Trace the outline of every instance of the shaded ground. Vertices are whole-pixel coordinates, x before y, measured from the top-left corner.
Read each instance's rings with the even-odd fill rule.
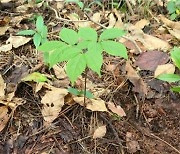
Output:
[[[119,58],[105,56],[104,64],[102,72],[102,78],[98,77],[90,71],[88,73],[88,79],[97,84],[100,83],[105,90],[108,86],[109,92],[100,97],[107,102],[112,100],[116,105],[120,105],[125,111],[128,116],[121,118],[115,115],[101,112],[92,112],[77,104],[71,106],[65,105],[56,120],[46,128],[41,112],[42,107],[40,94],[34,92],[33,84],[21,82],[22,76],[28,72],[38,71],[42,73],[53,74],[53,70],[49,70],[43,65],[41,55],[37,54],[32,42],[29,43],[8,52],[0,52],[0,70],[4,80],[7,84],[6,93],[9,93],[15,89],[15,97],[22,98],[23,103],[13,111],[9,107],[10,118],[6,126],[0,133],[0,153],[4,154],[17,153],[23,153],[27,154],[36,153],[40,153],[44,154],[48,153],[57,154],[73,153],[75,154],[80,153],[84,154],[89,153],[109,154],[128,153],[171,154],[180,153],[180,124],[180,98],[179,94],[175,94],[169,91],[170,85],[164,82],[154,79],[152,71],[140,71],[141,78],[148,84],[148,91],[147,96],[142,97],[137,93],[133,91],[133,84],[126,78],[125,61]],[[54,12],[50,9],[42,7],[30,7],[25,14],[34,13],[42,14],[47,24],[49,24],[49,39],[56,39],[58,32],[62,26],[73,27],[73,22],[66,22],[55,19]],[[0,36],[1,46],[11,34],[16,34],[20,29],[29,28],[33,28],[33,23],[24,18],[20,23],[16,24],[10,22],[11,27],[4,36]],[[21,4],[12,2],[7,4],[7,6],[1,5],[0,17],[8,16],[12,19],[21,15],[11,6],[18,6]],[[106,134],[103,138],[97,139],[92,139],[92,131],[96,125],[101,125],[103,124],[107,125],[107,130]],[[68,11],[61,14],[65,19],[70,11],[75,12],[83,17],[83,12],[74,4],[66,6],[63,10]],[[127,13],[123,18],[124,22],[130,22],[132,23],[142,17],[143,12],[135,10],[139,17],[133,16]],[[160,23],[155,23],[146,27],[147,33],[153,34],[154,30],[160,27]],[[116,68],[109,73],[105,67],[107,63],[111,63],[113,67],[116,64]],[[134,62],[139,54],[129,53],[130,59]],[[154,15],[167,12],[165,11],[159,12],[161,6],[154,6],[150,9],[158,8]],[[100,6],[94,5],[90,8],[95,12],[99,12]],[[104,2],[103,7],[111,12],[109,2]],[[171,45],[178,45],[179,41],[171,39]],[[108,20],[102,19],[101,24],[108,25]],[[50,5],[55,7],[55,2]],[[52,81],[55,86],[59,85]],[[90,17],[93,13],[89,13]],[[153,18],[151,21],[155,22]]]

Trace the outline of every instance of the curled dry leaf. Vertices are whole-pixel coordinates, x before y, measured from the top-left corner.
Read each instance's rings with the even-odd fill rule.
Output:
[[[115,113],[121,117],[126,116],[126,114],[122,108],[120,107],[122,106],[117,105],[116,107],[115,104],[111,102],[108,102],[108,108],[114,113]]]
[[[127,77],[134,86],[133,91],[137,92],[142,96],[148,95],[147,94],[147,85],[137,73],[130,64],[129,60],[128,62],[127,60],[125,69],[127,72]]]
[[[107,109],[105,103],[102,99],[98,98],[99,99],[86,99],[86,108],[92,111],[107,111]],[[84,106],[84,97],[75,97],[73,98],[75,102],[76,102],[82,106]]]
[[[69,92],[65,89],[59,88],[54,88],[50,91],[47,91],[45,95],[42,98],[41,103],[44,105],[42,110],[41,110],[44,120],[49,123],[53,122],[58,116],[60,111],[61,111],[61,109],[64,104],[64,98],[68,93]]]
[[[101,126],[96,129],[93,135],[93,139],[100,138],[104,137],[106,133],[106,125],[102,126]]]
[[[155,78],[160,75],[163,74],[173,74],[175,71],[175,66],[172,64],[166,64],[162,65],[158,65],[158,66],[155,71],[154,76]]]

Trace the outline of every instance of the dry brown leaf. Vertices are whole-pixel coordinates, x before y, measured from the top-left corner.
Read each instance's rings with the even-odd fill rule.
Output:
[[[137,28],[133,25],[128,24],[130,25],[128,25],[128,30],[131,31],[131,39],[138,41],[142,43],[146,49],[147,50],[154,50],[158,49],[159,50],[166,51],[170,49],[171,47],[171,46],[168,42],[153,36],[146,34],[141,30]]]
[[[180,30],[180,22],[175,22],[168,19],[162,15],[160,15],[160,18],[165,25],[173,29],[175,29]]]
[[[0,48],[0,51],[5,52],[10,51],[12,48],[12,44],[5,44],[4,46],[3,44]]]
[[[126,114],[122,108],[120,107],[122,106],[117,105],[116,107],[115,104],[111,102],[108,102],[108,108],[114,113],[115,113],[121,117],[126,116]]]
[[[113,13],[112,12],[109,16],[109,24],[107,28],[111,28],[115,26],[116,22],[116,18],[115,18]]]
[[[5,105],[11,108],[12,109],[14,109],[18,106],[23,104],[23,99],[14,97],[11,101],[3,100],[2,99],[0,103]]]
[[[4,129],[9,119],[8,110],[9,109],[5,106],[1,106],[0,109],[0,132]]]
[[[9,28],[9,26],[3,26],[5,27],[0,27],[0,36],[4,35]]]
[[[106,125],[102,126],[101,126],[96,129],[93,135],[93,139],[100,138],[104,137],[106,133]]]
[[[11,45],[15,48],[17,48],[27,43],[32,39],[30,38],[29,38],[21,36],[10,36],[10,37],[6,42],[7,45],[8,43],[13,44]]]
[[[149,21],[145,19],[141,19],[140,21],[136,22],[135,27],[139,29],[143,29],[145,26],[149,24]]]
[[[62,79],[67,78],[67,76],[63,67],[55,65],[54,64],[53,69],[55,74],[58,79]]]
[[[96,99],[86,99],[86,108],[92,111],[103,111],[101,112],[106,111],[107,111],[107,109],[105,103],[102,99],[98,98],[99,99],[94,100]],[[84,106],[84,97],[75,97],[73,98],[75,102],[76,102],[82,106]]]
[[[170,30],[172,29],[168,29],[169,33],[175,37],[179,40],[180,40],[180,30],[176,29]]]
[[[138,92],[141,96],[145,97],[143,96],[147,95],[147,85],[137,73],[136,70],[134,70],[132,66],[131,67],[129,60],[128,62],[127,60],[125,69],[127,72],[127,78],[131,81],[134,86],[133,91]]]
[[[67,96],[68,92],[66,89],[58,88],[54,88],[50,91],[47,91],[45,95],[42,98],[41,103],[44,105],[42,110],[41,110],[44,120],[49,123],[53,122],[58,116],[60,111],[61,111],[61,109],[64,104],[64,98],[66,94]]]
[[[154,76],[155,78],[160,75],[163,74],[173,74],[175,71],[175,66],[172,64],[166,64],[162,65],[158,65],[158,66],[155,71]]]
[[[6,85],[4,81],[4,80],[0,74],[0,99],[3,99],[4,98]]]

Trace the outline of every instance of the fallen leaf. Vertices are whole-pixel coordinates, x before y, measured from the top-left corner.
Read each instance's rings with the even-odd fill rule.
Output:
[[[154,73],[154,77],[156,78],[158,76],[162,74],[174,74],[175,70],[175,66],[172,64],[165,64],[163,65],[158,65]]]
[[[177,29],[180,30],[180,22],[175,22],[168,19],[164,16],[163,15],[159,15],[160,18],[165,25],[173,29]]]
[[[22,100],[24,99],[14,97],[11,101],[5,100],[1,100],[0,103],[5,105],[5,106],[9,107],[14,110],[16,108],[20,105],[22,105],[24,101]]]
[[[67,78],[67,74],[65,72],[64,68],[60,66],[54,65],[53,68],[55,74],[58,79],[62,79]]]
[[[102,126],[101,126],[96,129],[93,135],[93,139],[100,138],[104,137],[106,133],[106,125]]]
[[[41,102],[43,105],[43,109],[41,110],[43,117],[46,122],[51,123],[58,117],[59,113],[61,110],[64,104],[64,98],[68,93],[69,92],[65,89],[59,88],[54,88],[50,91],[47,91],[45,95],[42,98]]]
[[[86,108],[92,111],[103,111],[101,112],[106,111],[107,111],[107,109],[105,103],[102,99],[98,98],[99,99],[86,99]],[[75,102],[76,102],[82,106],[84,106],[84,97],[75,97],[73,98]]]
[[[136,22],[135,27],[139,29],[143,29],[145,26],[149,24],[149,21],[145,19],[141,19],[141,20]]]
[[[0,99],[3,99],[4,98],[6,85],[4,81],[4,80],[0,74]]]
[[[1,106],[0,109],[0,132],[4,129],[9,119],[8,110],[9,109],[5,106]]]
[[[126,114],[122,108],[120,107],[122,106],[117,105],[116,107],[115,104],[111,102],[108,102],[108,108],[114,113],[115,113],[121,117],[126,116]]]
[[[127,60],[125,69],[127,72],[127,77],[133,85],[134,85],[133,90],[134,91],[138,93],[142,96],[145,97],[143,96],[147,95],[147,85],[137,73],[130,64],[129,60],[128,62]]]
[[[179,22],[175,22],[168,19],[162,15],[160,15],[161,22],[162,21],[165,25],[166,29],[168,30],[170,34],[177,38],[179,41],[180,39],[180,23]]]
[[[11,45],[15,48],[17,48],[27,43],[32,39],[30,38],[29,38],[21,36],[10,36],[10,37],[6,42],[7,45],[8,43],[13,44]]]
[[[11,50],[12,48],[12,44],[6,44],[4,45],[3,45],[0,47],[0,51],[6,52]]]
[[[4,35],[9,28],[9,26],[3,26],[5,27],[0,27],[0,36]]]
[[[116,22],[116,18],[115,18],[113,13],[112,12],[109,16],[109,24],[107,28],[111,28],[114,27],[114,26]]]
[[[157,51],[147,51],[149,52],[145,52],[141,54],[138,58],[136,62],[136,64],[139,68],[143,70],[147,70],[154,71],[157,67],[159,65],[165,64],[169,59],[169,58],[168,54],[167,54],[163,52]]]
[[[122,21],[122,15],[119,13],[121,12],[116,9],[113,10],[113,11],[115,15],[117,18],[117,20],[114,27],[121,28],[121,29],[124,28],[124,23]]]
[[[25,81],[29,81],[40,82],[44,82],[48,80],[46,76],[45,75],[38,72],[34,72],[30,74],[29,74],[25,77],[20,80]]]
[[[154,36],[146,34],[140,29],[135,27],[135,26],[130,24],[126,26],[128,27],[128,29],[127,27],[128,31],[132,32],[130,33],[131,35],[131,39],[141,42],[147,50],[157,50],[155,49],[166,51],[170,49],[171,47],[171,46],[168,42]]]

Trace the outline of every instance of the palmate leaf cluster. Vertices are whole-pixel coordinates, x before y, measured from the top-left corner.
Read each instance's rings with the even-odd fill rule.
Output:
[[[107,29],[103,31],[99,37],[98,36],[97,32],[92,28],[80,28],[78,32],[75,31],[71,29],[65,28],[64,28],[60,31],[59,35],[60,39],[59,41],[50,41],[46,42],[38,48],[38,50],[43,52],[44,58],[45,63],[50,67],[60,62],[66,61],[67,63],[66,68],[66,72],[72,83],[74,83],[75,82],[79,75],[81,75],[86,68],[87,67],[96,72],[100,77],[101,75],[100,71],[103,63],[103,51],[104,51],[109,54],[115,56],[120,56],[126,59],[128,58],[127,53],[127,51],[124,45],[118,42],[114,41],[112,41],[116,38],[123,36],[125,33],[123,30],[116,28]]]
[[[33,36],[33,42],[36,48],[38,48],[40,45],[41,44],[45,43],[47,40],[47,38],[48,30],[46,25],[44,25],[44,21],[42,16],[38,16],[36,22],[36,29],[34,30],[23,30],[17,33],[17,35],[21,35],[25,36],[30,35],[28,36]]]

